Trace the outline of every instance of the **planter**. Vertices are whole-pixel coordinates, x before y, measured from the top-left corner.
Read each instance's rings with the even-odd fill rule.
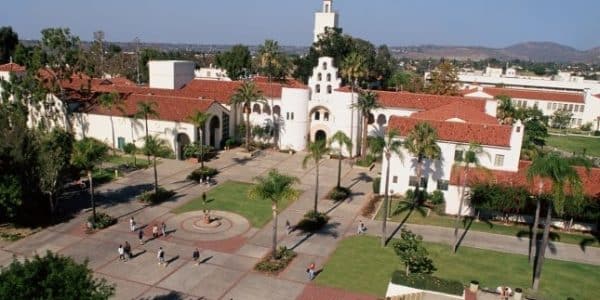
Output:
[[[474,293],[476,293],[478,291],[479,287],[479,282],[474,280],[470,282],[469,290]]]
[[[522,289],[520,288],[516,288],[513,295],[513,300],[521,300],[523,295],[522,294]]]

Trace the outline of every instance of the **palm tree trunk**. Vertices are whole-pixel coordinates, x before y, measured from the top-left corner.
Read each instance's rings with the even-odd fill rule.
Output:
[[[340,189],[341,185],[341,177],[342,159],[341,152],[340,150],[340,155],[338,159],[338,166],[337,183],[337,188]]]
[[[390,157],[389,159],[390,154],[386,153],[386,158],[387,162],[386,169],[386,173],[384,197],[384,202],[383,204],[384,208],[384,212],[382,225],[382,229],[381,246],[385,248],[387,238],[386,229],[388,212],[389,192],[389,187],[390,165]]]
[[[157,173],[156,160],[156,156],[154,156],[153,159],[154,178],[154,186],[156,201],[158,201],[158,180]]]
[[[92,207],[92,223],[93,227],[95,227],[96,219],[96,208],[94,196],[93,181],[92,175],[92,171],[88,169],[87,173],[90,186],[89,188],[90,194],[91,203]]]
[[[350,83],[351,93],[351,116],[350,137],[351,141],[354,141],[354,108],[354,83],[352,82]],[[349,153],[350,157],[353,157],[352,152]]]
[[[541,203],[539,195],[538,196],[536,202],[536,208],[533,227],[532,228],[528,258],[531,266],[532,265],[533,267],[534,263],[535,253],[539,252],[538,246],[537,229],[538,231],[540,213],[541,207]]]
[[[277,223],[278,219],[277,206],[276,202],[273,202],[272,205],[273,223],[273,227],[272,246],[272,254],[274,257],[276,253],[277,241]]]
[[[250,125],[250,104],[248,110],[246,113],[246,148],[249,153],[250,151],[250,134],[251,130]]]
[[[110,116],[111,129],[112,139],[112,150],[113,156],[116,156],[116,146],[114,125],[112,114]]]
[[[317,212],[318,197],[319,183],[319,161],[317,160],[315,161],[316,165],[316,169],[315,184],[314,203],[314,211]]]
[[[367,152],[367,145],[368,125],[368,115],[364,116],[363,117],[363,126],[362,130],[361,147],[361,156],[363,160],[366,158]]]
[[[533,284],[532,287],[534,291],[538,290],[541,277],[542,268],[544,260],[545,252],[548,245],[550,228],[551,224],[552,204],[548,203],[547,213],[546,218],[543,235],[542,243],[541,247],[538,251],[537,262],[535,265]]]
[[[148,124],[148,120],[147,115],[144,115],[145,121],[145,138],[146,138],[145,142],[146,142],[149,136]],[[148,163],[152,162],[150,160],[150,156],[148,153],[147,157]]]
[[[200,152],[198,159],[201,165],[201,169],[204,169],[203,151],[204,149],[203,139],[204,133],[203,128],[200,128],[199,140]]]
[[[278,129],[276,132],[275,128],[276,129],[275,115],[273,113],[274,103],[273,94],[272,77],[270,74],[268,77],[269,87],[271,91],[271,113],[273,125],[273,143],[277,146],[275,147],[279,148],[278,141]]]
[[[453,253],[456,253],[458,246],[459,239],[458,238],[458,229],[460,218],[461,218],[462,208],[464,201],[466,186],[466,184],[468,176],[468,172],[466,171],[464,172],[463,183],[459,202],[459,206],[457,214],[455,218],[454,227],[454,236],[455,240],[453,248]]]

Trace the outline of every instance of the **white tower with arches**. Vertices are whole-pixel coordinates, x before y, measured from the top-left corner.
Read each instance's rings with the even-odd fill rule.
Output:
[[[338,15],[333,9],[332,5],[333,5],[332,0],[324,0],[323,3],[322,11],[315,13],[314,42],[317,42],[321,34],[325,33],[327,28],[338,28]]]

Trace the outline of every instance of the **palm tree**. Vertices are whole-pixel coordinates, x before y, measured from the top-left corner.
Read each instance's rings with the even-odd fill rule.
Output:
[[[441,158],[441,152],[440,148],[437,144],[437,138],[438,138],[436,129],[426,122],[421,122],[416,124],[414,128],[409,133],[405,141],[404,146],[410,154],[417,158],[417,166],[416,170],[417,174],[417,180],[415,188],[415,199],[418,203],[422,201],[422,194],[419,190],[424,166],[425,159],[434,160]]]
[[[148,157],[152,157],[153,168],[154,174],[154,187],[155,197],[159,197],[158,194],[158,180],[156,163],[157,157],[163,157],[168,155],[171,151],[166,141],[155,136],[149,136],[145,139],[145,143],[143,149],[144,154],[148,156]]]
[[[341,186],[341,173],[343,153],[344,146],[350,155],[351,155],[352,146],[352,142],[351,138],[346,135],[343,131],[337,131],[331,138],[329,142],[330,148],[335,142],[338,146],[336,153],[338,157],[338,166],[337,184],[336,186],[339,190]]]
[[[250,199],[259,199],[270,200],[272,203],[273,225],[272,252],[274,256],[276,252],[277,239],[278,201],[288,201],[294,199],[298,196],[298,191],[291,187],[294,183],[299,182],[298,178],[291,176],[281,174],[276,170],[271,170],[266,177],[255,177],[256,184],[249,190],[248,195]]]
[[[309,152],[304,158],[302,164],[303,168],[306,168],[309,161],[312,160],[315,164],[316,169],[315,182],[314,205],[314,211],[317,212],[318,195],[319,185],[319,163],[323,158],[326,154],[330,152],[330,150],[326,145],[326,141],[322,140],[318,140],[309,144],[308,151]]]
[[[94,190],[93,186],[92,173],[96,165],[100,163],[106,155],[108,151],[108,147],[101,142],[91,138],[83,138],[82,140],[78,141],[73,144],[73,152],[71,158],[72,165],[79,169],[86,171],[90,187],[89,188],[90,196],[92,207],[92,225],[95,225],[96,217],[96,208],[94,196]]]
[[[115,133],[114,128],[113,117],[113,113],[112,109],[115,105],[118,110],[122,111],[121,100],[118,93],[113,92],[111,93],[105,93],[99,96],[98,100],[100,105],[109,111],[110,117],[111,126],[112,142],[112,147],[113,156],[116,155],[116,150],[115,152],[116,144]]]
[[[453,250],[454,254],[457,250],[459,241],[458,234],[458,228],[461,215],[465,199],[467,182],[469,173],[472,168],[485,169],[481,166],[479,158],[480,155],[484,155],[489,156],[488,152],[485,152],[480,144],[474,143],[470,143],[468,148],[464,154],[463,161],[464,167],[463,171],[461,193],[459,203],[458,212],[455,218],[454,230],[454,234],[455,240]]]
[[[538,177],[548,180],[552,183],[551,194],[551,198],[547,205],[547,211],[542,240],[542,244],[538,251],[534,272],[532,288],[536,291],[539,287],[546,248],[548,246],[553,206],[559,215],[563,213],[566,196],[566,192],[568,189],[576,200],[583,198],[582,184],[577,170],[573,167],[571,159],[563,157],[556,153],[551,153],[547,155],[539,157],[533,161],[527,172],[528,178]],[[586,169],[589,169],[589,165],[585,164]]]
[[[260,102],[264,100],[262,91],[257,88],[254,82],[248,81],[244,81],[233,96],[231,100],[233,105],[242,105],[242,107],[245,107],[246,119],[246,124],[245,129],[246,137],[245,146],[247,151],[250,151],[251,130],[250,119],[250,112],[251,112],[253,103]]]
[[[141,101],[143,102],[137,102],[137,110],[133,117],[138,119],[143,118],[145,122],[145,139],[149,139],[148,121],[148,117],[158,117],[159,115],[156,109],[157,105],[156,102]],[[148,155],[148,162],[150,162],[150,158]]]
[[[358,84],[361,79],[367,76],[368,71],[366,65],[366,61],[365,57],[361,55],[357,52],[352,52],[345,58],[341,64],[341,70],[340,70],[342,77],[344,77],[350,85],[351,91],[351,109],[354,104],[354,92]],[[351,131],[350,135],[352,139],[354,136],[353,128],[354,122],[354,111],[352,111],[351,118]]]
[[[199,149],[198,160],[201,164],[201,168],[204,169],[204,158],[203,160],[204,152],[203,154],[204,147],[204,143],[203,138],[204,140],[205,125],[212,115],[206,112],[195,111],[192,115],[187,118],[197,129],[198,127]]]
[[[267,75],[270,90],[272,95],[272,82],[274,78],[279,79],[285,79],[286,74],[286,58],[281,51],[277,41],[271,40],[265,40],[264,44],[259,47],[257,60],[260,71]],[[275,144],[278,145],[278,130],[274,131]],[[277,125],[274,114],[272,113],[272,118],[274,129],[277,129]],[[271,96],[270,103],[271,108],[275,107]]]
[[[384,212],[382,226],[382,233],[381,246],[385,247],[386,242],[387,238],[386,229],[386,225],[388,215],[389,191],[390,164],[391,157],[395,154],[397,156],[403,161],[403,156],[401,150],[402,143],[397,139],[397,131],[393,129],[387,132],[385,140],[384,149],[384,154],[386,161],[386,168],[384,198]]]
[[[367,154],[367,148],[368,126],[369,118],[371,115],[371,111],[381,107],[377,100],[377,94],[373,92],[369,91],[368,92],[362,93],[360,95],[357,102],[352,105],[352,108],[357,109],[360,113],[362,117],[362,121],[361,150],[360,149],[361,159],[365,159]]]
[[[512,124],[515,118],[516,113],[516,109],[513,104],[510,96],[500,95],[495,98],[501,102],[498,103],[497,114],[498,118],[502,124]]]

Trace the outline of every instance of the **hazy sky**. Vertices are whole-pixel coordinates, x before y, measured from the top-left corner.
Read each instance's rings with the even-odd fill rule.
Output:
[[[321,7],[321,0],[105,0],[98,1],[78,0],[4,0],[2,4],[4,12],[0,14],[0,26],[11,25],[23,39],[37,39],[42,28],[59,26],[68,27],[84,40],[91,40],[93,31],[104,30],[107,40],[118,41],[131,41],[137,36],[144,42],[177,42],[211,44],[259,44],[267,38],[275,39],[285,45],[309,45],[312,41],[314,12]],[[429,44],[502,47],[525,41],[553,41],[581,49],[600,46],[600,0],[336,0],[333,8],[340,13],[340,25],[346,33],[380,44],[384,43],[393,46]]]

